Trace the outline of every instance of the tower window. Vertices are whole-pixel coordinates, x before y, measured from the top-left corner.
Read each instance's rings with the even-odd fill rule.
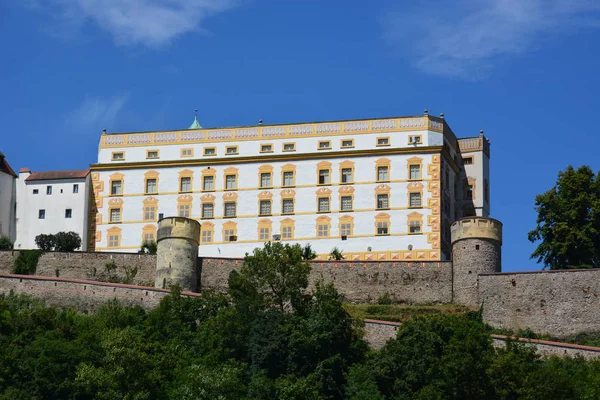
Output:
[[[72,218],[72,209],[65,209],[65,218]]]

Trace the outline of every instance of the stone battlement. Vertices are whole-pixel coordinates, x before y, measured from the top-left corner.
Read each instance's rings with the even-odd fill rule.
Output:
[[[451,226],[451,240],[453,244],[460,240],[469,238],[488,239],[496,241],[500,244],[502,244],[502,230],[503,224],[499,221],[491,218],[473,217],[468,217],[455,221]]]

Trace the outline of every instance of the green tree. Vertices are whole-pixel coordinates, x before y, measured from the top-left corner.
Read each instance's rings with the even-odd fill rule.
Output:
[[[338,247],[334,247],[330,253],[329,255],[329,259],[332,260],[342,260],[346,257],[343,256],[343,252]]]
[[[252,254],[247,254],[239,274],[235,272],[230,276],[229,285],[232,296],[242,301],[249,298],[255,306],[261,303],[268,305],[277,305],[282,312],[288,303],[294,308],[301,306],[305,290],[308,285],[308,277],[311,267],[303,257],[303,250],[299,244],[290,245],[279,242],[266,242],[264,248],[255,248]]]
[[[600,267],[600,175],[595,175],[591,168],[587,166],[583,166],[576,170],[571,165],[564,171],[559,172],[556,184],[552,189],[535,197],[535,208],[538,213],[536,228],[528,233],[528,237],[531,242],[542,241],[530,256],[543,264],[545,268],[556,269]]]
[[[6,236],[2,235],[1,237],[0,235],[0,250],[8,250],[13,249],[13,244],[8,236]]]
[[[64,252],[73,252],[81,247],[81,238],[79,234],[75,232],[72,231],[68,232],[59,232],[54,235],[55,248],[54,249],[55,251]]]
[[[317,255],[313,250],[309,242],[304,247],[302,247],[302,258],[305,260],[312,260],[316,258],[318,256]]]
[[[54,235],[50,234],[40,234],[35,237],[35,242],[39,249],[43,251],[53,251],[55,246],[55,239]]]
[[[142,243],[140,250],[137,252],[140,254],[145,254],[156,255],[157,253],[157,245],[156,241],[152,240],[144,240]]]

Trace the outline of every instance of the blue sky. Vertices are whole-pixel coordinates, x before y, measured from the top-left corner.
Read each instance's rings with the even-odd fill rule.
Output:
[[[600,2],[593,0],[543,0],[367,1],[103,0],[5,0],[0,2],[0,83],[1,149],[15,170],[24,166],[34,170],[86,168],[96,157],[99,135],[103,127],[110,132],[185,128],[193,121],[193,109],[199,108],[199,121],[206,127],[254,124],[260,119],[272,123],[410,115],[421,114],[426,107],[434,116],[442,112],[458,136],[474,136],[483,128],[492,143],[491,176],[492,216],[504,222],[503,270],[508,271],[540,268],[529,256],[535,246],[527,241],[527,232],[535,227],[534,197],[554,185],[558,171],[570,164],[600,169],[598,116],[600,85]]]

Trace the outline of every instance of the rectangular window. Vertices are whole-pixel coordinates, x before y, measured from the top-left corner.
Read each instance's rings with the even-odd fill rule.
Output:
[[[463,157],[463,165],[472,165],[473,163],[473,157]]]
[[[264,144],[259,148],[261,149],[260,152],[263,153],[273,152],[273,148],[271,144]]]
[[[340,224],[340,230],[341,236],[351,236],[352,234],[352,225],[349,223],[344,223]]]
[[[377,146],[389,146],[390,144],[390,139],[387,137],[380,137],[382,138],[377,138]]]
[[[292,226],[283,226],[281,229],[282,240],[283,239],[293,239]]]
[[[382,222],[377,222],[377,235],[387,235],[389,234],[388,227],[388,222],[384,221],[380,221]]]
[[[416,220],[412,220],[414,221],[409,221],[409,232],[412,233],[420,233],[421,231],[421,225],[420,221]]]
[[[180,192],[190,192],[191,190],[191,177],[182,177],[180,180]]]
[[[411,165],[409,166],[410,174],[410,179],[412,180],[416,180],[421,179],[421,166],[419,165]]]
[[[72,209],[65,209],[65,218],[72,218]]]
[[[317,236],[320,237],[328,237],[329,235],[329,225],[327,224],[319,224],[317,227]]]
[[[377,197],[377,209],[388,209],[389,207],[389,201],[388,194],[378,194]]]
[[[184,217],[189,218],[190,216],[190,204],[180,204],[178,208],[178,216],[180,217]]]
[[[330,210],[330,201],[329,197],[322,197],[318,199],[318,212],[329,212]]]
[[[341,208],[340,206],[341,211],[352,211],[353,209],[353,200],[352,196],[342,196],[341,199]]]
[[[381,182],[384,181],[389,181],[389,167],[387,166],[379,166],[377,169],[377,181]]]
[[[287,171],[283,172],[283,186],[285,187],[289,187],[294,185],[294,172],[292,171]]]
[[[331,142],[329,141],[319,141],[318,148],[319,150],[330,149],[331,149]]]
[[[285,214],[293,214],[294,212],[294,200],[292,199],[283,199],[282,202],[282,213]]]
[[[73,184],[73,193],[78,193],[79,191],[79,185],[77,184]]]
[[[342,183],[352,183],[353,181],[353,169],[351,168],[343,168],[341,172],[341,179]]]
[[[111,195],[122,195],[122,181],[118,180],[111,182]]]
[[[229,155],[233,155],[238,154],[238,146],[229,146],[227,147],[226,148],[226,154]]]
[[[48,195],[52,195],[52,186],[47,186],[46,190],[46,194]]]
[[[260,204],[259,209],[259,215],[263,216],[266,215],[271,215],[271,201],[269,200],[261,200],[259,204]]]
[[[39,190],[37,189],[33,189],[33,194],[38,194],[39,192]]]
[[[214,205],[211,203],[205,203],[203,204],[202,205],[202,218],[213,218],[214,216]]]
[[[155,220],[155,207],[153,206],[147,206],[145,207],[144,208],[144,220],[149,221]]]
[[[270,240],[270,228],[266,227],[264,227],[259,229],[259,240],[263,241],[267,241]]]
[[[203,179],[203,190],[205,191],[214,190],[214,177],[212,176],[205,176]]]
[[[206,147],[208,148],[204,148],[204,156],[212,156],[216,155],[216,148],[212,147]]]
[[[153,233],[148,233],[144,234],[144,241],[148,242],[152,242],[155,241],[155,238]]]
[[[184,148],[186,149],[181,149],[181,157],[192,157],[193,155],[193,149],[191,148]]]
[[[112,160],[115,161],[119,161],[124,160],[124,153],[122,152],[114,152],[116,153],[112,153]]]
[[[110,209],[110,222],[121,222],[121,209],[117,209]]]
[[[213,231],[211,230],[202,230],[201,233],[201,242],[204,243],[211,243],[212,241],[212,235]]]
[[[38,213],[38,218],[41,219],[45,219],[45,209],[40,209]]]
[[[341,141],[341,147],[344,148],[353,148],[354,146],[354,140],[352,139],[346,139]]]
[[[150,150],[148,151],[147,152],[147,159],[158,159],[159,157],[159,152],[156,150]]]
[[[410,207],[421,207],[421,193],[410,193]]]
[[[283,146],[283,151],[285,152],[294,151],[296,150],[295,145],[295,143],[284,143]]]
[[[413,135],[409,136],[409,144],[420,144],[421,142],[421,136],[411,136]]]
[[[224,237],[223,240],[225,242],[229,242],[233,240],[233,236],[235,236],[235,231],[232,229],[225,229],[223,232]]]
[[[319,184],[330,184],[330,170],[326,169],[322,169],[324,170],[319,170]]]
[[[119,247],[119,239],[120,239],[119,235],[109,235],[108,242],[108,247]]]
[[[146,182],[146,193],[149,194],[153,194],[157,193],[157,179],[153,179],[155,178],[151,179],[147,179]]]
[[[473,185],[467,185],[466,188],[465,195],[465,199],[468,200],[472,200],[473,198]]]
[[[224,205],[224,216],[227,217],[235,217],[236,215],[236,202],[225,202]]]
[[[226,175],[226,189],[228,190],[232,190],[237,188],[237,184],[236,175]]]
[[[272,187],[271,178],[271,173],[261,173],[261,188],[263,188]]]

